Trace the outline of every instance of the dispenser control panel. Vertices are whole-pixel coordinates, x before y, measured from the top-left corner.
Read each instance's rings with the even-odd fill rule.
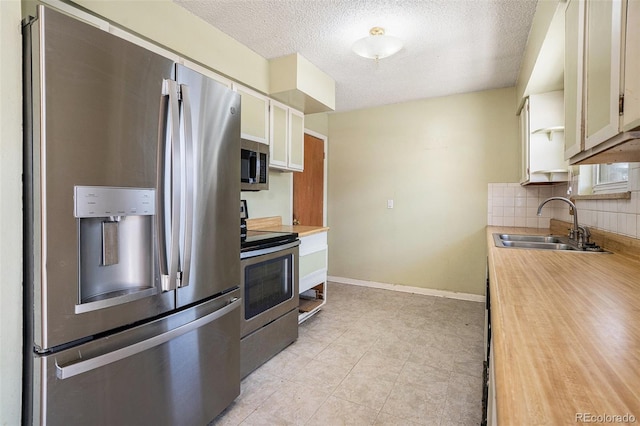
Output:
[[[151,215],[155,215],[155,189],[149,188],[128,188],[112,187],[90,186],[74,186],[74,214],[76,218],[104,217],[117,216],[130,216],[134,215],[138,216]]]

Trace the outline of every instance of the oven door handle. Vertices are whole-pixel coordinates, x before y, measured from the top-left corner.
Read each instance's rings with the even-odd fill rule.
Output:
[[[241,254],[241,259],[246,259],[273,253],[293,248],[300,245],[300,240],[296,240],[296,241],[282,245],[279,245],[262,249],[245,252]]]

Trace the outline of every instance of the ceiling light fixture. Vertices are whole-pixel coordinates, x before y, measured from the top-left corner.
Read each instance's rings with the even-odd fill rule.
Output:
[[[386,35],[384,28],[378,27],[373,27],[370,31],[370,36],[359,39],[352,45],[352,50],[358,55],[366,58],[375,59],[376,63],[380,59],[388,57],[398,52],[403,46],[403,42],[398,38]]]

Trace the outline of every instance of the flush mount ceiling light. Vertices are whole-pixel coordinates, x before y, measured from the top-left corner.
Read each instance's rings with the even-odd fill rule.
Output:
[[[398,52],[403,46],[402,41],[398,38],[385,35],[385,29],[377,26],[370,29],[370,35],[358,40],[353,44],[352,49],[357,55],[368,58],[377,60],[388,57]]]

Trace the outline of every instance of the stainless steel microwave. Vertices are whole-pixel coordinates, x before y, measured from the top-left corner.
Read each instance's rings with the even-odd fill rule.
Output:
[[[247,191],[268,190],[269,162],[269,146],[261,143],[244,139],[241,139],[241,191]]]

